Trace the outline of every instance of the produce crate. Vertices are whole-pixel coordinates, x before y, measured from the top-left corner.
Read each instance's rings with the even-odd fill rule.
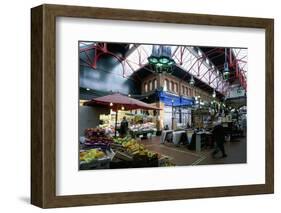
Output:
[[[168,156],[162,155],[158,160],[158,166],[161,167],[166,164],[171,162],[171,160],[172,158]]]
[[[131,164],[133,163],[130,161],[126,161],[118,159],[113,159],[110,163],[110,169],[117,169],[128,168],[132,168]]]
[[[110,167],[110,163],[111,159],[108,157],[104,157],[106,158],[98,159],[98,164],[97,169],[109,169]]]
[[[154,167],[158,167],[158,159],[153,159],[146,161],[137,160],[129,161],[120,160],[118,159],[114,159],[114,160],[110,162],[110,168],[113,169],[130,168],[139,168]]]
[[[133,168],[137,168],[154,167],[158,167],[158,158],[156,157],[149,157],[145,155],[136,155],[135,157],[134,155],[134,160],[132,162],[132,166]]]
[[[95,159],[89,162],[85,162],[85,161],[80,162],[80,170],[88,170],[97,168],[98,164],[98,161]]]
[[[105,153],[105,151],[110,149],[110,144],[106,144],[98,143],[94,144],[93,142],[93,144],[87,143],[85,143],[83,147],[85,149],[90,149],[99,148],[103,150]]]
[[[111,158],[109,157],[102,157],[104,158],[96,159],[95,159],[89,162],[80,162],[80,170],[84,170],[101,169],[108,169],[110,168],[110,164]]]
[[[130,155],[124,152],[118,151],[116,151],[116,152],[113,159],[117,159],[115,158],[120,159],[126,161],[132,161],[133,159],[134,158]]]
[[[110,147],[116,149],[121,149],[122,147],[122,145],[120,144],[112,143]]]

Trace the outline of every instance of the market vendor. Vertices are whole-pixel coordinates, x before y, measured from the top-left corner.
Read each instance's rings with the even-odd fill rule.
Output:
[[[125,116],[124,116],[120,126],[120,135],[121,137],[125,137],[127,135],[128,127],[128,121],[127,121]]]

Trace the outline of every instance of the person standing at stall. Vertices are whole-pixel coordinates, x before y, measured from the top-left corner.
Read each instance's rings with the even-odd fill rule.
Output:
[[[128,127],[128,121],[127,121],[125,116],[124,115],[122,122],[121,120],[120,131],[120,135],[122,138],[126,136],[127,135]]]
[[[224,144],[225,140],[225,131],[223,126],[222,126],[220,121],[217,121],[215,124],[213,131],[212,130],[214,140],[215,140],[216,145],[215,149],[212,153],[213,158],[220,150],[222,153],[222,158],[228,157],[227,156],[225,152]]]

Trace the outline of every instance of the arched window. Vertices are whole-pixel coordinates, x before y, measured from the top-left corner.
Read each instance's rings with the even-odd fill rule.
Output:
[[[189,96],[190,95],[189,90],[186,86],[185,90],[186,88],[186,95]]]
[[[190,87],[189,89],[189,96],[195,96],[193,95],[193,91]]]
[[[182,94],[185,95],[186,93],[185,88],[186,87],[182,86]]]
[[[157,80],[155,78],[153,81],[154,89],[157,89]]]
[[[178,93],[178,84],[176,83],[174,83],[174,92]]]
[[[153,88],[152,89],[153,84],[152,86],[152,81],[150,79],[149,84],[149,90],[150,92]]]
[[[146,82],[144,85],[144,88],[145,92],[148,92],[148,86]]]
[[[169,90],[172,91],[174,91],[174,85],[172,81],[170,81],[170,86]]]
[[[163,87],[164,91],[168,91],[169,89],[169,81],[170,80],[166,79],[164,81],[164,89]]]

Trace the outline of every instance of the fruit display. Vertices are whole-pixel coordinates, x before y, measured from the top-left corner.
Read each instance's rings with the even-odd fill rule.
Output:
[[[108,124],[103,124],[98,126],[100,127],[98,128],[102,128],[105,132],[106,135],[114,135],[115,130],[114,126],[112,126]]]
[[[86,129],[85,130],[85,137],[90,139],[90,138],[94,137],[105,136],[105,130],[101,128],[88,128]]]
[[[134,139],[129,136],[123,138],[115,137],[111,137],[107,134],[105,130],[101,128],[89,128],[85,130],[85,141],[81,144],[80,157],[80,170],[95,169],[124,168],[139,168],[148,167],[169,166],[173,166],[170,160],[158,153],[147,149],[144,144],[141,143]]]
[[[80,161],[83,161],[87,163],[93,160],[99,159],[105,157],[106,155],[102,150],[98,149],[88,149],[90,150],[80,151]]]
[[[89,128],[85,130],[85,135],[86,139],[84,144],[85,146],[89,146],[93,148],[99,148],[106,149],[110,148],[110,144],[113,143],[113,139],[105,134],[105,130],[100,128]]]
[[[116,143],[122,145],[123,149],[129,154],[136,157],[137,155],[140,156],[144,156],[150,158],[156,158],[158,157],[158,153],[150,151],[147,149],[146,149],[144,145],[139,143],[134,139],[127,137],[123,138],[115,138],[114,141]]]
[[[177,166],[175,164],[170,161],[168,161],[164,162],[164,163],[159,166],[161,167],[166,167]]]
[[[129,137],[120,138],[116,137],[118,138],[113,138],[113,141],[118,144],[123,145],[121,144],[126,143],[130,141],[132,139]]]
[[[110,145],[113,141],[111,138],[105,137],[94,137],[90,139],[86,139],[84,144],[87,146],[102,146],[109,147]]]
[[[106,153],[100,149],[91,149],[86,151],[82,150],[80,152],[80,164],[79,169],[82,170],[103,169],[108,169],[110,168],[111,154],[113,154],[108,151],[106,151]]]
[[[130,127],[130,131],[135,132],[150,132],[154,133],[152,132],[156,131],[156,124],[151,122],[148,122],[143,124],[139,124],[131,125]]]
[[[170,157],[163,155],[159,158],[159,159],[158,163],[159,167],[164,167],[175,166],[174,162],[173,164]]]

